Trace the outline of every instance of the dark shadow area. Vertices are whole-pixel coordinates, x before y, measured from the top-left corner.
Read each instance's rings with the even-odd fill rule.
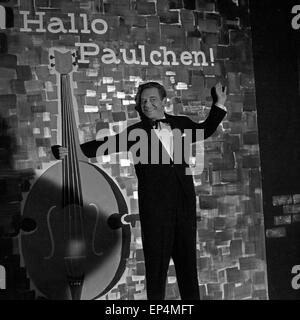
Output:
[[[30,284],[26,274],[26,270],[20,266],[20,255],[14,253],[13,242],[13,238],[19,235],[22,221],[21,214],[21,208],[22,192],[28,191],[30,187],[29,180],[33,178],[33,170],[14,170],[14,157],[18,149],[16,140],[12,128],[9,124],[10,118],[6,118],[0,115],[0,263],[5,269],[5,288],[0,289],[0,300],[31,300],[35,299],[35,292],[30,289]]]
[[[277,216],[283,215],[282,208],[273,206],[272,200],[274,196],[300,194],[300,141],[299,137],[300,123],[299,74],[298,62],[300,54],[299,45],[299,32],[292,29],[291,21],[294,16],[291,12],[294,5],[298,5],[297,1],[287,1],[277,2],[269,0],[260,1],[252,0],[250,6],[256,91],[257,115],[259,134],[259,141],[261,160],[264,221],[265,229],[278,229],[274,221]],[[300,291],[292,288],[291,281],[294,276],[291,271],[294,265],[300,265],[299,245],[300,235],[299,223],[296,221],[290,224],[285,224],[281,226],[286,232],[286,236],[278,238],[266,237],[267,268],[269,299],[296,300],[300,299]]]

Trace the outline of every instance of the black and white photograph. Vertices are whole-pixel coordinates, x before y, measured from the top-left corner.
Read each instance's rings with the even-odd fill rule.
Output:
[[[0,0],[0,300],[100,300],[100,315],[138,316],[191,315],[207,300],[300,300],[300,1],[234,0]]]

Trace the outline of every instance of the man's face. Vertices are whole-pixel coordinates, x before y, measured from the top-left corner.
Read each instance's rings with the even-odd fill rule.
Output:
[[[143,90],[141,96],[141,108],[144,115],[153,120],[160,119],[164,117],[164,108],[166,100],[166,97],[162,100],[160,96],[159,92],[157,88],[153,87],[154,88],[148,88]]]

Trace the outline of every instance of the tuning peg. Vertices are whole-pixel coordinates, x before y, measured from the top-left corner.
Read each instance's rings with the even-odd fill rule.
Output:
[[[54,59],[55,57],[52,55],[49,56],[50,59]]]
[[[72,63],[74,67],[75,66],[78,64],[75,62]]]
[[[53,63],[52,62],[50,66],[53,67],[56,65]]]
[[[73,57],[76,57],[76,53],[74,51],[72,54]]]

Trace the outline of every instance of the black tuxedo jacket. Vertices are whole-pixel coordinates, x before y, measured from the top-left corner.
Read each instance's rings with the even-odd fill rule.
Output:
[[[189,165],[184,161],[180,164],[173,163],[171,159],[169,164],[163,164],[162,159],[169,156],[158,138],[155,134],[153,136],[159,140],[160,152],[159,162],[155,164],[151,164],[151,126],[149,121],[144,120],[136,123],[114,137],[117,143],[121,139],[127,139],[131,131],[135,129],[144,129],[147,135],[148,149],[148,158],[149,162],[146,164],[135,162],[135,169],[138,180],[138,197],[140,220],[145,232],[147,226],[154,226],[160,224],[168,225],[172,223],[174,207],[174,199],[176,199],[178,188],[178,182],[181,186],[186,198],[186,202],[189,213],[185,219],[196,222],[196,202],[194,186],[192,176],[186,174],[186,169]],[[204,139],[210,137],[215,131],[220,123],[226,115],[226,111],[212,104],[210,112],[206,120],[200,123],[196,123],[185,116],[176,116],[164,114],[169,122],[172,129],[179,129],[183,134],[185,129],[190,129],[193,133],[192,142],[196,142],[197,137],[196,133],[196,129],[204,129]],[[107,137],[101,141],[96,140],[81,144],[82,151],[89,158],[96,157],[97,149],[111,137]],[[128,141],[127,146],[128,151],[136,141]],[[115,152],[125,151],[117,148]]]

